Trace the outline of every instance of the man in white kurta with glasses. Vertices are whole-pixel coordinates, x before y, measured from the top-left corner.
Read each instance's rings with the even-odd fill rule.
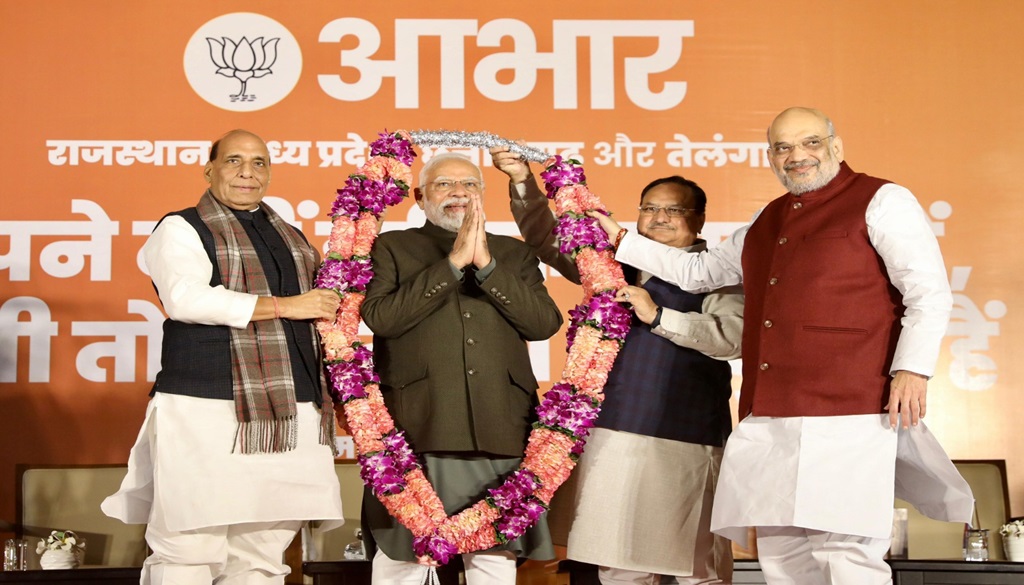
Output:
[[[695,292],[743,283],[746,300],[742,354],[744,364],[738,426],[727,443],[712,519],[712,530],[742,543],[748,526],[756,526],[759,562],[771,585],[870,585],[891,583],[891,572],[883,558],[889,548],[894,493],[933,517],[960,522],[970,521],[973,500],[969,488],[920,420],[926,413],[927,383],[933,373],[953,302],[937,240],[920,205],[905,187],[853,171],[844,161],[843,143],[825,114],[810,108],[789,108],[777,116],[768,130],[770,164],[788,193],[766,205],[749,224],[709,251],[688,254],[627,232],[621,239],[615,258]],[[622,228],[608,217],[596,215],[615,242]]]

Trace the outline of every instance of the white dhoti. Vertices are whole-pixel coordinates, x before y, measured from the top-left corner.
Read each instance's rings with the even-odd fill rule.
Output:
[[[154,553],[146,560],[142,583],[204,583],[215,579],[241,583],[282,583],[289,569],[280,558],[304,520],[323,520],[327,530],[344,524],[332,449],[319,443],[320,414],[312,403],[297,403],[297,448],[283,453],[247,454],[231,453],[237,425],[233,402],[158,393],[151,399],[139,436],[130,453],[128,471],[119,491],[102,502],[103,512],[126,523],[149,523],[146,539]]]

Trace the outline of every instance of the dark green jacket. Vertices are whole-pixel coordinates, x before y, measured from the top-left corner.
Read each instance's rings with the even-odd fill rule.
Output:
[[[488,248],[497,265],[481,284],[470,268],[460,283],[447,259],[457,235],[427,222],[424,227],[380,234],[371,253],[375,275],[362,308],[363,318],[374,334],[374,354],[385,401],[398,427],[405,430],[415,452],[472,452],[521,457],[534,415],[537,383],[532,371],[526,341],[544,340],[555,334],[563,321],[559,309],[547,293],[536,257],[528,246],[515,238],[488,234]]]

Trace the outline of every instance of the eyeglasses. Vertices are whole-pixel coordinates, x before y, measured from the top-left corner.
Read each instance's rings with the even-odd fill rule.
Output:
[[[479,179],[471,178],[461,180],[441,179],[430,183],[431,188],[436,192],[441,193],[446,193],[453,190],[457,184],[462,186],[465,191],[469,193],[477,193],[481,191],[482,187],[482,183]]]
[[[663,211],[672,219],[689,216],[695,214],[698,210],[694,208],[668,207],[662,207],[651,205],[646,205],[644,206],[639,206],[638,208],[641,214],[644,215],[654,216]]]
[[[835,136],[829,135],[823,138],[813,137],[806,138],[797,145],[793,145],[786,143],[778,143],[768,147],[773,156],[780,157],[791,154],[798,146],[808,153],[815,153],[819,151],[825,146],[825,142]]]

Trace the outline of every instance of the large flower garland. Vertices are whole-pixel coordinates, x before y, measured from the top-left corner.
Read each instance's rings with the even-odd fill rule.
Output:
[[[600,410],[606,379],[629,328],[631,313],[614,300],[614,292],[625,284],[620,264],[615,261],[605,232],[586,211],[608,211],[587,187],[582,167],[577,160],[549,159],[542,174],[549,199],[554,198],[559,216],[557,231],[562,253],[573,253],[583,281],[584,301],[570,312],[566,365],[561,378],[546,394],[536,410],[538,420],[530,434],[521,466],[483,500],[449,518],[402,431],[398,431],[384,404],[370,349],[358,341],[360,307],[373,274],[369,254],[384,210],[406,198],[412,178],[411,165],[416,155],[412,145],[488,147],[501,143],[539,163],[548,155],[484,133],[418,132],[382,133],[370,146],[370,159],[355,173],[349,176],[332,207],[333,226],[327,256],[316,278],[316,287],[336,290],[342,299],[335,321],[318,321],[334,400],[342,405],[358,454],[362,479],[394,517],[412,532],[414,552],[423,564],[444,564],[457,554],[487,549],[520,537],[546,510],[557,488],[567,479],[577,460]]]

